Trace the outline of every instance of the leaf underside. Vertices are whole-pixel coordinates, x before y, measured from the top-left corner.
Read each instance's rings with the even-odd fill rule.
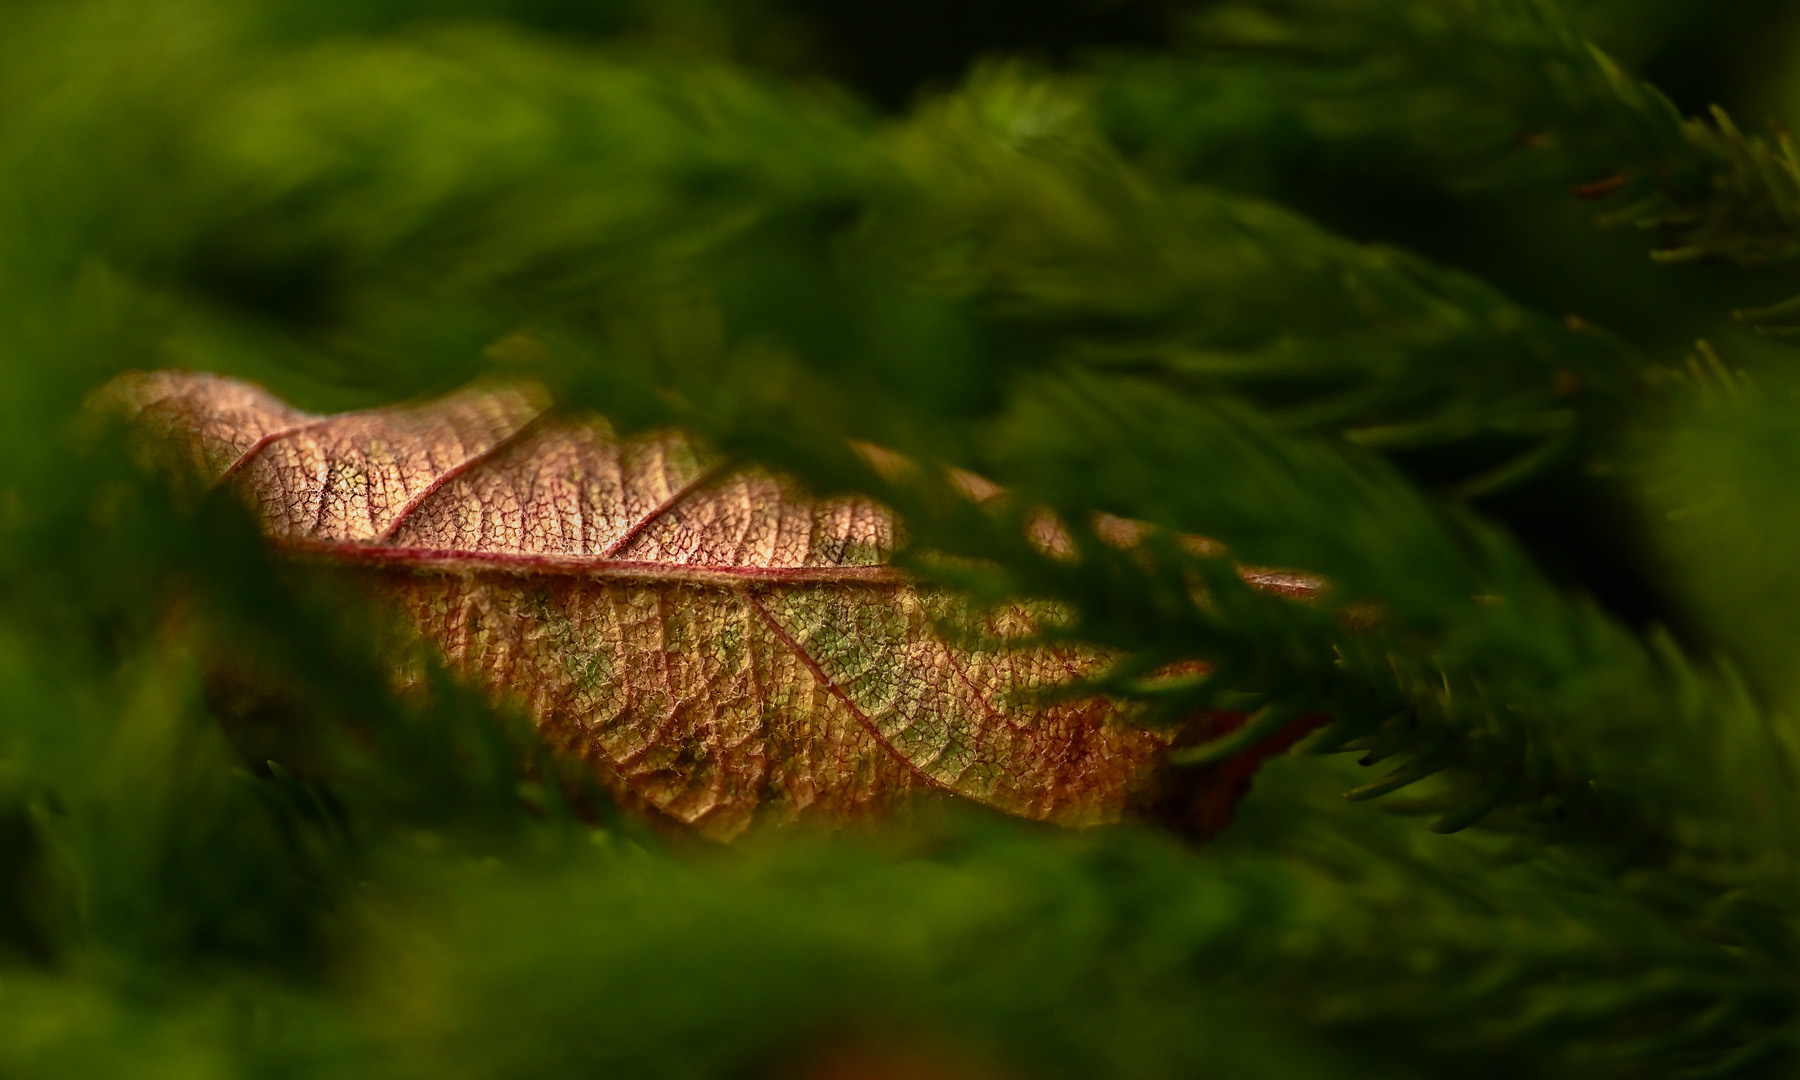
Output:
[[[915,584],[885,564],[896,540],[892,514],[863,497],[814,498],[759,468],[722,469],[677,432],[617,438],[603,419],[551,413],[541,396],[523,388],[471,389],[422,405],[320,417],[295,411],[253,385],[201,373],[163,372],[128,377],[114,388],[140,420],[207,480],[245,492],[275,542],[355,568],[464,676],[497,698],[524,704],[550,743],[587,761],[614,794],[725,840],[760,822],[845,821],[885,814],[927,790],[963,797],[1012,815],[1076,826],[1115,820],[1145,791],[1169,737],[1131,724],[1132,706],[1103,696],[1047,696],[1042,691],[1100,673],[1106,657],[1037,640],[1053,609],[1024,604],[977,614],[955,595]]]

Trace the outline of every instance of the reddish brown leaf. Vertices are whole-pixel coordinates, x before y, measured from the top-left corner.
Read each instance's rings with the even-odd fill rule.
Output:
[[[120,383],[142,422],[168,439],[207,479],[243,489],[278,542],[363,568],[458,671],[496,695],[522,700],[551,742],[587,760],[615,792],[724,840],[759,821],[844,820],[884,811],[919,791],[940,790],[1022,817],[1075,825],[1115,820],[1149,781],[1168,739],[1131,724],[1131,707],[1099,696],[1053,701],[1035,692],[1097,671],[1100,655],[1036,644],[1033,633],[1053,611],[1023,604],[977,618],[955,596],[913,585],[885,563],[895,535],[891,514],[862,497],[811,499],[791,483],[756,469],[721,470],[677,432],[617,439],[603,420],[554,418],[528,389],[469,390],[426,405],[323,417],[300,414],[253,386],[208,375],[164,371]],[[954,647],[939,629],[957,627]]]

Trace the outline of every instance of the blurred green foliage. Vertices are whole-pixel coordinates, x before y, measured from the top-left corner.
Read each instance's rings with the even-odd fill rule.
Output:
[[[1071,15],[1031,51],[1030,12],[986,13],[1028,57],[970,56],[960,85],[937,90],[941,53],[904,85],[819,4],[21,0],[0,10],[0,1073],[33,1076],[833,1076],[873,1067],[966,1076],[1787,1076],[1800,1054],[1799,840],[1793,458],[1800,425],[1788,344],[1731,319],[1792,294],[1800,176],[1779,130],[1745,132],[1676,85],[1675,104],[1627,70],[1713,72],[1730,103],[1760,109],[1786,92],[1752,29],[1699,3],[1395,0],[1132,4]],[[340,580],[271,557],[242,508],[149,471],[87,398],[119,370],[175,364],[256,378],[312,409],[378,406],[491,374],[530,376],[626,425],[686,424],[727,452],[886,499],[908,523],[907,565],[994,601],[1027,594],[1067,605],[1067,634],[1119,652],[1104,686],[1170,720],[1210,706],[1254,712],[1241,736],[1178,755],[1199,768],[1313,712],[1333,723],[1265,771],[1230,831],[1198,850],[1143,824],[1065,835],[947,807],[851,836],[762,835],[726,852],[646,831],[419,654],[404,693],[385,659],[412,646]],[[1008,494],[977,509],[936,469],[883,478],[847,447],[856,438],[993,478]],[[1329,589],[1306,604],[1246,587],[1237,561],[1322,574]],[[1046,506],[1074,524],[1075,558],[1047,558],[1022,527]],[[1141,550],[1121,554],[1080,523],[1099,510],[1153,526]],[[1205,678],[1157,678],[1171,662],[1209,660]],[[1229,560],[1179,542],[1195,532],[1227,544]],[[1779,27],[1794,14],[1761,0],[1743,8]]]

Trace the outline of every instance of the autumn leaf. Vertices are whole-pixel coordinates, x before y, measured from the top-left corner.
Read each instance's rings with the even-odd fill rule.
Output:
[[[1043,693],[1099,673],[1102,654],[1043,644],[1038,631],[1055,610],[1024,603],[978,614],[952,593],[914,583],[887,563],[896,538],[892,514],[864,497],[811,498],[794,483],[756,468],[724,468],[675,431],[619,438],[600,417],[568,418],[529,388],[471,389],[425,404],[321,417],[298,412],[253,385],[205,374],[165,372],[125,377],[112,391],[207,482],[240,488],[281,547],[355,568],[464,676],[497,698],[522,702],[551,744],[586,761],[615,795],[726,840],[761,822],[842,821],[884,814],[921,792],[942,792],[1021,817],[1074,826],[1106,822],[1158,799],[1159,765],[1172,736],[1133,724],[1134,706],[1102,696]],[[1235,763],[1189,802],[1215,828],[1245,789],[1253,761]]]

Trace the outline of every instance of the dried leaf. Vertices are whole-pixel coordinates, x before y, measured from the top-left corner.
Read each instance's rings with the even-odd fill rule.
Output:
[[[300,413],[245,383],[199,374],[163,371],[114,384],[148,429],[158,433],[208,481],[238,486],[279,544],[361,568],[460,673],[497,695],[522,701],[551,742],[585,759],[616,793],[724,840],[760,821],[847,820],[888,811],[919,791],[944,791],[1017,816],[1072,825],[1112,821],[1148,789],[1169,738],[1130,723],[1131,706],[1099,696],[1051,699],[1038,691],[1095,673],[1105,658],[1036,641],[1038,626],[1054,612],[1024,604],[977,616],[952,594],[915,585],[886,564],[896,528],[887,510],[861,497],[818,499],[759,469],[722,469],[678,432],[617,438],[603,419],[559,416],[529,389],[471,389],[428,404],[322,417]]]

